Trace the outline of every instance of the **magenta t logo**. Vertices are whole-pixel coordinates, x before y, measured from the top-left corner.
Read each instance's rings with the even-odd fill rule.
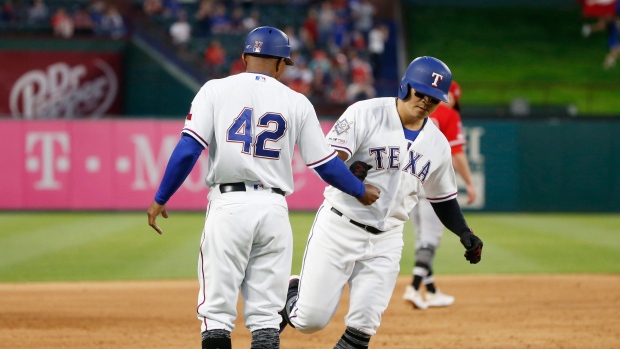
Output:
[[[26,168],[28,172],[39,172],[41,176],[40,180],[35,183],[35,189],[40,190],[61,190],[61,184],[55,177],[56,171],[65,172],[69,171],[70,165],[70,140],[68,132],[31,132],[26,135]],[[36,148],[40,149],[39,153],[36,152]]]

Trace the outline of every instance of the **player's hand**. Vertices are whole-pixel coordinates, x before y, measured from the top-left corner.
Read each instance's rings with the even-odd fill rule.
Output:
[[[471,229],[470,230],[462,234],[460,240],[462,244],[466,249],[464,256],[471,264],[475,264],[479,262],[481,258],[483,243],[481,239],[475,235]]]
[[[475,200],[477,196],[477,194],[474,186],[472,185],[474,184],[469,184],[467,185],[466,186],[466,190],[468,197],[467,203],[468,205],[472,204]]]
[[[359,179],[362,183],[365,179],[369,170],[372,169],[372,166],[361,161],[354,161],[349,168],[355,177]]]
[[[154,201],[153,201],[148,210],[147,209],[148,220],[148,224],[161,235],[164,232],[157,226],[156,221],[157,216],[161,213],[161,214],[164,218],[168,218],[168,216],[165,205],[161,205]]]
[[[371,205],[379,198],[380,194],[380,189],[374,186],[369,184],[365,184],[366,189],[365,193],[363,197],[356,199],[361,203],[366,206]]]

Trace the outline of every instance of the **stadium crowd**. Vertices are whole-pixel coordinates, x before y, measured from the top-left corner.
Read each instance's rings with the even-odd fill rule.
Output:
[[[112,6],[101,0],[77,1],[51,1],[47,3],[43,0],[5,0],[0,10],[0,25],[8,29],[14,26],[23,30],[33,29],[40,29],[44,31],[50,28],[56,37],[70,38],[77,34],[84,35],[90,35],[118,39],[124,37],[127,32],[125,20],[116,7]]]
[[[281,29],[289,36],[294,66],[288,68],[282,81],[294,90],[304,94],[314,102],[327,102],[335,104],[343,104],[374,97],[377,93],[373,82],[380,77],[384,47],[389,34],[388,26],[376,22],[374,5],[369,0],[326,0],[320,1],[296,0],[290,2],[284,13],[279,13],[277,17],[288,18],[278,22],[286,23]],[[204,63],[211,77],[216,78],[245,71],[241,57],[232,57],[221,39],[222,35],[237,34],[241,37],[254,28],[263,25],[274,25],[273,14],[263,22],[258,6],[251,1],[236,1],[198,0],[197,6],[187,7],[175,0],[143,0],[143,9],[146,14],[155,18],[168,17],[170,24],[168,29],[171,40],[182,52],[186,52],[193,39],[209,39],[204,50]]]

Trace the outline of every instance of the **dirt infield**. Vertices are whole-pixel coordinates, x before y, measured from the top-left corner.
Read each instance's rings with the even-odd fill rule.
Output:
[[[438,283],[445,292],[456,296],[456,302],[452,307],[419,311],[400,298],[409,278],[401,277],[377,335],[371,340],[370,348],[599,348],[620,348],[620,275],[571,275],[497,276],[438,276]],[[182,281],[79,283],[0,284],[0,348],[66,348],[164,349],[200,347],[199,323],[194,315],[198,286],[197,281]],[[282,348],[332,348],[344,330],[343,319],[347,309],[348,296],[345,296],[335,317],[327,328],[315,335],[303,335],[288,327],[281,336]],[[233,348],[250,348],[250,335],[239,320],[233,335]]]

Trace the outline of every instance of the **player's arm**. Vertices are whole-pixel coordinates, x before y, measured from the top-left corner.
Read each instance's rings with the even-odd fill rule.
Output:
[[[468,160],[464,152],[452,153],[452,158],[453,166],[456,172],[462,177],[466,184],[466,190],[468,197],[467,204],[471,204],[475,201],[477,194],[474,186],[470,168],[468,162]]]
[[[338,156],[321,165],[314,168],[314,169],[325,182],[342,191],[357,198],[363,205],[370,205],[376,201],[380,194],[380,190],[372,185],[364,184],[357,178],[353,174],[340,158],[340,151]]]
[[[160,234],[164,232],[156,225],[156,217],[161,213],[164,218],[168,218],[165,204],[183,183],[193,168],[200,155],[204,149],[200,143],[192,137],[186,134],[183,134],[172,154],[167,165],[165,172],[153,202],[147,211],[149,225]]]
[[[452,199],[440,202],[431,202],[431,205],[443,225],[459,237],[461,242],[466,249],[465,257],[471,264],[475,264],[480,261],[483,244],[481,240],[476,236],[466,222],[456,198],[452,198]]]

